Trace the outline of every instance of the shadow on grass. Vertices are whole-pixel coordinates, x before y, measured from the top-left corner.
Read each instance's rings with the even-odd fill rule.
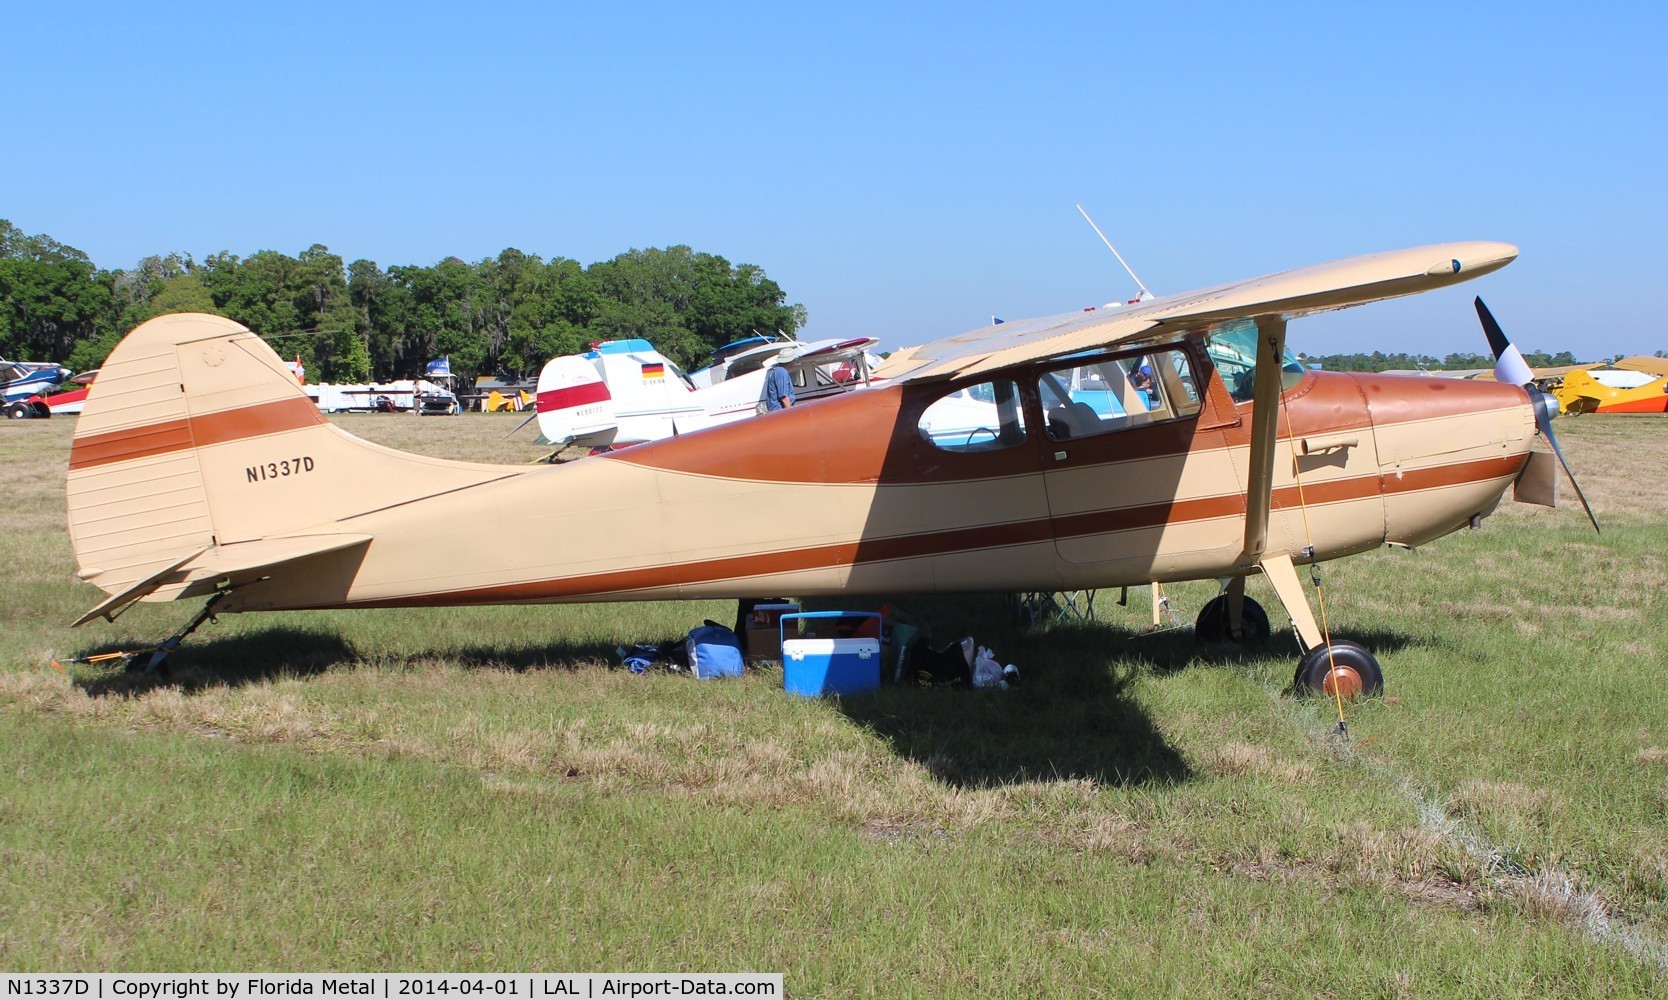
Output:
[[[1075,624],[1064,628],[1092,630],[1100,628],[1103,639],[1127,642],[1123,654],[1136,658],[1155,674],[1166,674],[1189,668],[1208,668],[1213,665],[1244,666],[1265,665],[1271,674],[1278,674],[1283,667],[1286,673],[1294,672],[1300,656],[1295,633],[1289,627],[1274,632],[1265,642],[1242,645],[1229,642],[1200,643],[1189,628],[1157,632],[1132,632],[1102,625]],[[1333,633],[1333,639],[1358,643],[1376,655],[1391,653],[1415,644],[1415,639],[1403,633],[1368,630],[1340,630]]]
[[[616,652],[616,646],[601,642],[551,642],[534,646],[473,646],[440,654],[464,667],[471,669],[491,669],[524,672],[534,670],[573,670],[592,665],[619,665],[620,659]]]
[[[205,640],[190,640],[172,655],[160,671],[152,673],[118,671],[75,681],[90,696],[134,697],[159,688],[175,688],[189,695],[211,687],[246,685],[284,677],[302,677],[320,674],[338,665],[357,660],[353,647],[336,634],[282,627],[222,636]],[[144,662],[149,654],[141,654],[138,662]]]
[[[889,689],[869,698],[844,699],[840,706],[846,716],[886,740],[898,754],[918,762],[940,781],[956,787],[981,788],[1031,781],[1087,779],[1108,785],[1180,782],[1190,777],[1190,769],[1127,690],[1134,673],[1114,673],[1104,669],[1027,683],[1014,690]]]
[[[1190,627],[1138,632],[1108,621],[1060,621],[1030,629],[1013,620],[1001,596],[914,599],[906,605],[934,623],[936,649],[967,633],[1021,670],[1022,686],[1008,691],[889,686],[872,697],[842,700],[841,709],[846,716],[888,741],[897,753],[919,763],[941,781],[956,787],[981,788],[1027,781],[1086,779],[1110,786],[1188,781],[1192,774],[1180,751],[1170,745],[1130,689],[1141,675],[1170,675],[1186,669],[1263,670],[1285,689],[1298,662],[1297,644],[1289,627],[1259,645],[1199,644]],[[1338,633],[1380,654],[1400,649],[1414,641],[1404,634],[1383,632]]]
[[[1130,634],[1103,623],[1077,623],[1042,629],[1023,629],[1000,596],[983,595],[958,598],[919,598],[900,603],[918,619],[932,622],[935,649],[969,635],[1021,670],[1022,684],[1011,690],[887,687],[872,697],[841,700],[842,713],[887,741],[897,753],[920,764],[942,782],[956,787],[981,788],[1031,781],[1086,779],[1109,785],[1181,782],[1191,777],[1183,756],[1166,740],[1130,690],[1144,667],[1113,653]]]
[[[455,649],[417,650],[393,659],[387,654],[364,656],[339,634],[279,626],[209,639],[190,639],[156,673],[126,672],[112,666],[104,674],[75,680],[89,696],[135,697],[160,688],[173,688],[190,695],[212,687],[236,687],[288,677],[310,677],[347,665],[367,663],[382,667],[442,660],[463,668],[518,671],[570,669],[616,660],[614,648],[601,643],[549,643],[529,646],[479,645]],[[89,651],[89,655],[131,648],[112,646]]]

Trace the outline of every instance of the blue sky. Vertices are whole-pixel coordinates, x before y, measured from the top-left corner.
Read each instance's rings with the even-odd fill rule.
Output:
[[[1519,244],[1523,257],[1503,272],[1451,290],[1294,323],[1292,345],[1315,354],[1377,349],[1435,353],[1486,350],[1469,302],[1480,293],[1524,350],[1571,350],[1583,358],[1668,349],[1662,315],[1668,112],[1668,15],[1662,5],[1442,4],[868,4],[104,4],[0,1],[0,29],[13,88],[0,167],[0,217],[84,250],[102,267],[128,267],[150,253],[299,252],[314,243],[385,266],[483,258],[508,247],[590,263],[634,247],[681,244],[763,267],[810,315],[809,337],[876,335],[890,349],[1005,319],[1057,312],[1133,295],[1133,285],[1072,206],[1082,202],[1152,290],[1170,293],[1360,253],[1450,240],[1497,239]]]

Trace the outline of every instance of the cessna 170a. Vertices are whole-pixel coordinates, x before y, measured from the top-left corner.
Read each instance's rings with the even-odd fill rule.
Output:
[[[1218,638],[1268,633],[1267,619],[1242,592],[1246,576],[1263,573],[1291,618],[1304,654],[1295,680],[1299,689],[1370,693],[1381,687],[1380,667],[1363,647],[1322,636],[1294,567],[1392,545],[1415,546],[1481,521],[1515,482],[1521,498],[1549,503],[1555,467],[1537,441],[1551,430],[1521,385],[1307,371],[1284,350],[1287,319],[1452,285],[1502,268],[1518,253],[1510,244],[1472,241],[1371,254],[1179,295],[988,327],[895,353],[877,373],[890,383],[560,466],[497,466],[422,458],[362,441],[327,423],[262,339],[230,319],[198,314],[163,315],[134,329],[109,357],[74,435],[68,474],[69,521],[80,576],[109,595],[75,623],[114,617],[133,602],[210,598],[199,616],[138,668],[152,667],[209,613],[269,610],[948,592],[1049,592],[1220,577],[1226,590],[1200,614],[1199,632]],[[474,553],[470,561],[440,566],[430,557],[436,544]]]

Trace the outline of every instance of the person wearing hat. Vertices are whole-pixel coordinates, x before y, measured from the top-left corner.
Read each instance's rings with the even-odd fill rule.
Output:
[[[758,412],[762,414],[791,407],[794,403],[793,383],[784,364],[794,358],[795,352],[793,348],[787,347],[779,351],[775,363],[768,368],[764,385],[758,404]]]

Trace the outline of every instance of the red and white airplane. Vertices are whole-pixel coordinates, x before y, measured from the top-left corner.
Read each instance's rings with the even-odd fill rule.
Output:
[[[558,447],[617,448],[666,438],[754,416],[769,367],[781,365],[788,371],[798,401],[805,402],[871,384],[870,370],[876,338],[858,338],[801,343],[756,337],[730,346],[712,365],[688,375],[645,340],[633,339],[599,343],[586,353],[556,357],[543,366],[536,387],[536,415],[541,436]]]
[[[895,353],[877,372],[888,384],[559,466],[493,466],[415,456],[361,441],[326,422],[261,338],[229,319],[197,314],[165,315],[139,326],[111,353],[74,435],[68,475],[69,522],[80,576],[107,595],[76,623],[113,617],[132,602],[209,598],[201,615],[141,666],[154,666],[206,614],[287,609],[980,592],[1066,591],[1219,577],[1231,583],[1200,615],[1199,633],[1211,637],[1267,634],[1268,620],[1243,593],[1244,578],[1262,573],[1285,608],[1305,651],[1295,677],[1299,689],[1376,692],[1382,673],[1368,650],[1321,634],[1294,567],[1393,545],[1419,545],[1482,520],[1515,483],[1521,498],[1550,503],[1554,473],[1546,414],[1520,385],[1322,372],[1300,367],[1283,347],[1289,319],[1447,286],[1495,271],[1517,257],[1511,245],[1472,241],[1373,254],[1129,305],[986,327]],[[468,563],[436,564],[435,543],[476,554]]]

